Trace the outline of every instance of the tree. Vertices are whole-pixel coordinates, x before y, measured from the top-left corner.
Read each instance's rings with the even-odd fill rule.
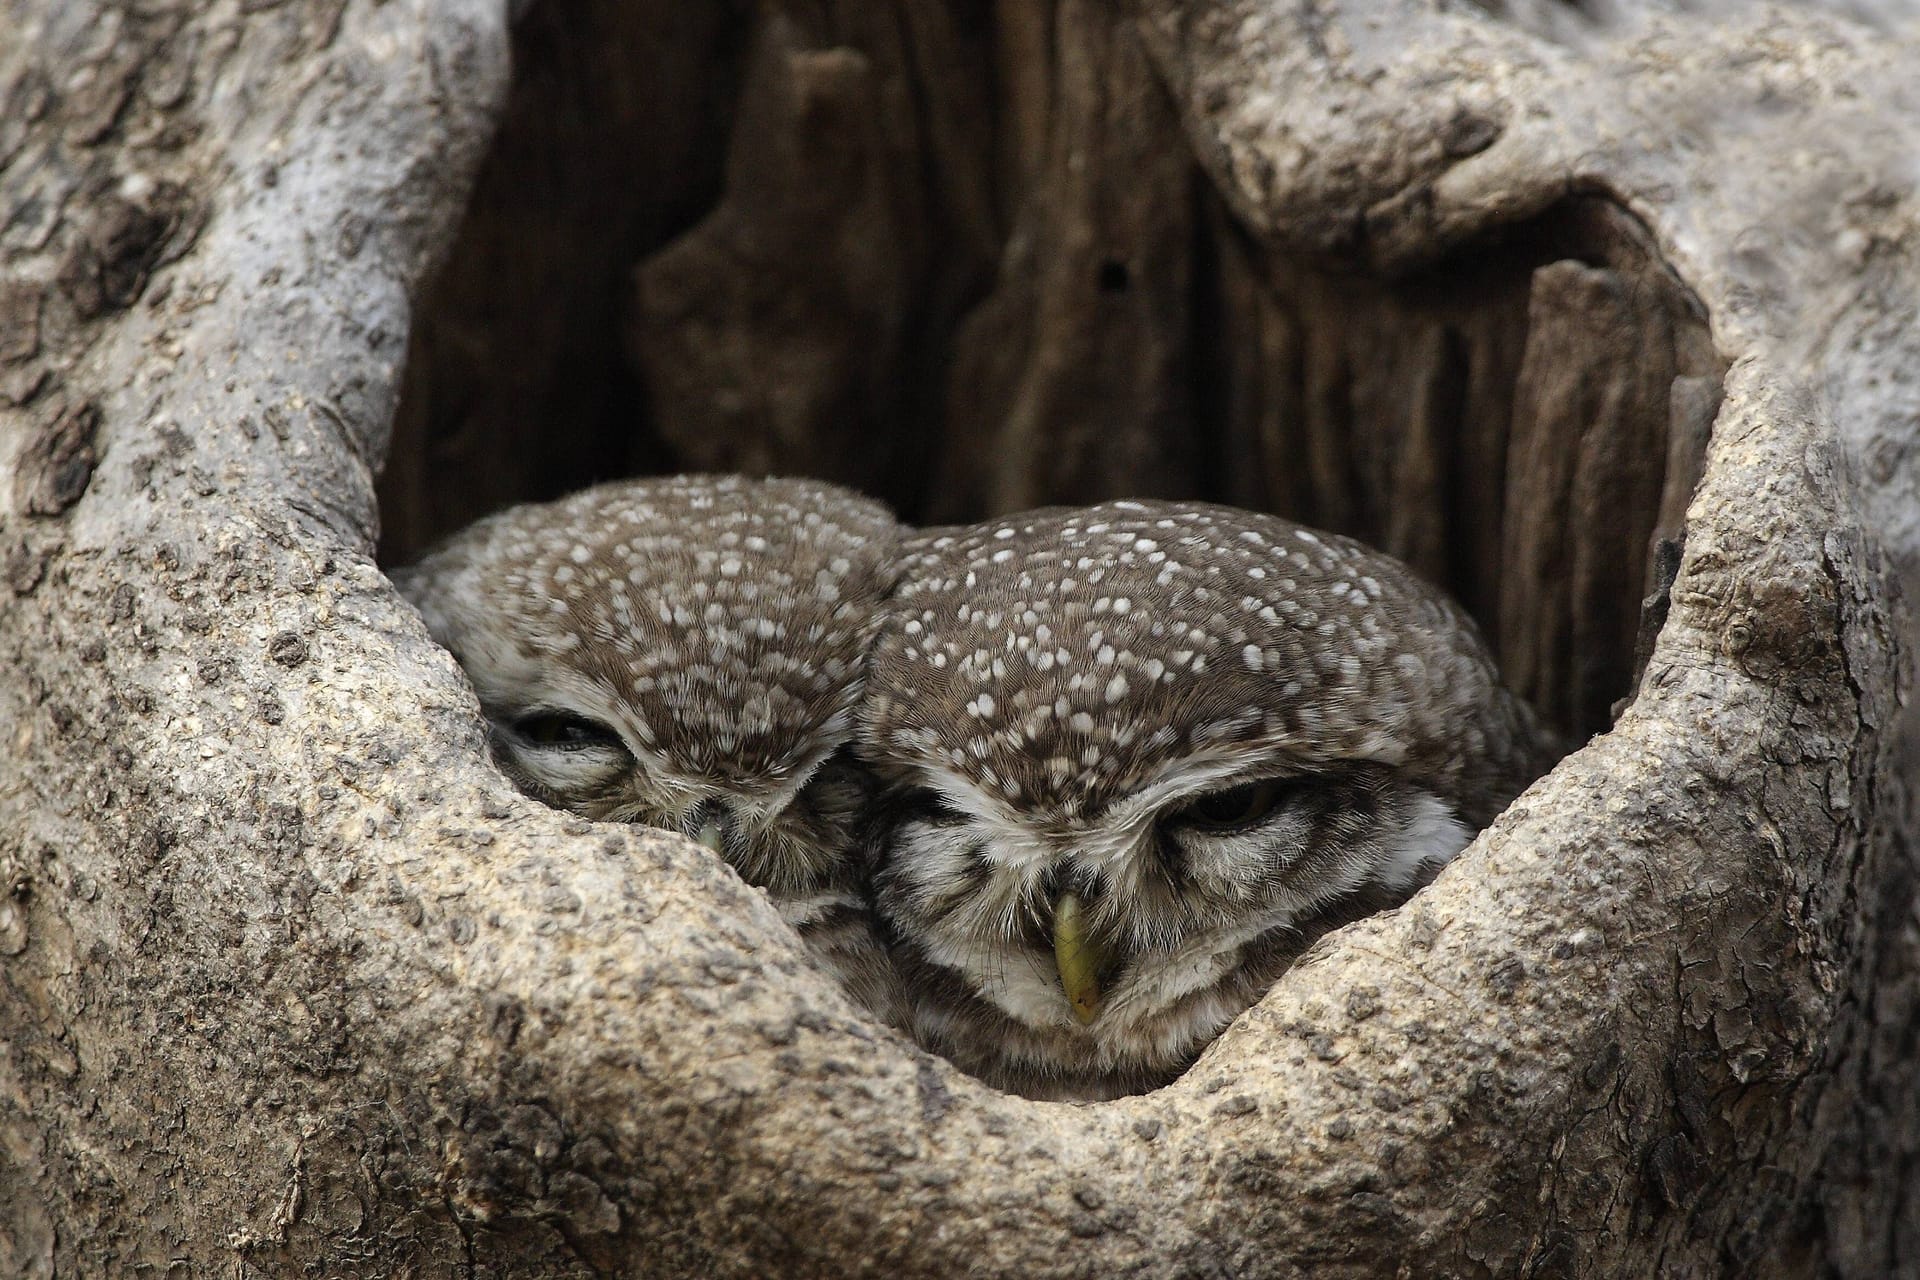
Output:
[[[0,28],[0,398],[5,401],[0,654],[0,1274],[418,1275],[1892,1275],[1920,1267],[1920,1144],[1910,619],[1894,587],[1919,555],[1913,31],[1808,9],[1720,18],[1535,4],[1500,15],[1403,3],[878,6],[533,5],[517,24],[481,0],[159,3],[11,0]],[[857,479],[925,518],[1128,489],[1212,494],[1360,532],[1450,583],[1490,626],[1517,681],[1585,743],[1411,905],[1332,936],[1171,1088],[1081,1108],[1002,1097],[872,1026],[815,973],[759,896],[695,847],[657,833],[589,825],[517,797],[487,764],[473,700],[374,561],[382,519],[395,554],[501,499],[653,463],[795,468]],[[606,389],[626,377],[653,408],[639,421]]]

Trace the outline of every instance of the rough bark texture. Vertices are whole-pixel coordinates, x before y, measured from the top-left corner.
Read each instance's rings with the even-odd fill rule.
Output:
[[[1915,916],[1913,630],[1894,585],[1920,567],[1916,33],[1808,10],[1709,18],[1630,8],[1436,12],[1411,2],[1000,4],[538,5],[515,27],[481,0],[6,1],[0,47],[0,770],[0,1275],[1751,1275],[1872,1277],[1920,1271],[1920,917]],[[1169,1089],[1094,1107],[1030,1103],[991,1092],[867,1023],[809,966],[762,898],[690,844],[571,819],[518,797],[486,763],[473,699],[375,564],[382,515],[396,554],[488,506],[614,472],[674,464],[799,469],[863,482],[924,519],[1127,491],[1218,496],[1362,533],[1452,584],[1479,614],[1532,694],[1568,729],[1597,730],[1628,686],[1661,541],[1685,545],[1632,701],[1406,908],[1336,933]]]

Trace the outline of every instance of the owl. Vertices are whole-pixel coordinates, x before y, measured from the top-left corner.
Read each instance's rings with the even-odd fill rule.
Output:
[[[899,527],[884,507],[836,487],[808,481],[688,476],[605,484],[547,504],[518,506],[473,524],[392,578],[469,677],[489,726],[492,751],[501,769],[525,794],[596,820],[641,823],[679,832],[715,850],[772,901],[858,998],[880,1011],[891,1001],[882,956],[873,944],[852,852],[870,785],[848,755],[866,657],[893,582]]]
[[[989,1084],[1039,1098],[1102,1098],[1154,1088],[1177,1075],[1321,933],[1412,895],[1553,760],[1553,742],[1501,680],[1471,620],[1401,564],[1358,543],[1275,518],[1216,506],[1120,501],[1083,509],[1046,509],[958,530],[932,530],[904,544],[901,579],[871,657],[857,744],[885,784],[866,838],[874,907],[910,995],[913,1034]]]

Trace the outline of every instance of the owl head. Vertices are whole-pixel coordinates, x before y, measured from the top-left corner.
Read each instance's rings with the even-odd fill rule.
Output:
[[[606,484],[548,504],[514,507],[459,533],[393,579],[466,672],[480,698],[498,763],[521,789],[549,803],[599,820],[640,822],[682,832],[716,849],[750,881],[781,895],[807,893],[845,857],[865,793],[860,774],[838,757],[852,735],[866,654],[893,579],[896,524],[885,508],[837,488],[809,481],[692,476]]]
[[[1208,506],[1118,501],[1086,509],[1048,509],[960,530],[931,531],[906,544],[902,576],[870,664],[858,744],[887,787],[870,837],[875,902],[913,989],[920,1037],[989,1082],[1039,1096],[1101,1097],[1152,1087],[1176,1074],[1320,932],[1413,893],[1546,764],[1546,743],[1524,706],[1505,690],[1471,621],[1399,563],[1350,541],[1261,515]]]

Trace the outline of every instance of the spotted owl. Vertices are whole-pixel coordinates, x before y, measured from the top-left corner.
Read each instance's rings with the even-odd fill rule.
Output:
[[[858,744],[886,784],[867,838],[874,906],[913,1001],[912,1030],[922,1042],[993,1085],[1041,1098],[1100,1098],[1149,1089],[1174,1077],[1326,930],[1405,900],[1552,761],[1552,741],[1502,682],[1474,626],[1460,609],[1395,560],[1352,541],[1270,517],[1217,506],[1114,501],[1094,508],[1041,510],[963,529],[927,531],[904,544],[901,579],[871,657]]]
[[[518,506],[472,525],[393,578],[462,667],[478,694],[499,767],[528,795],[597,820],[649,824],[699,839],[768,893],[780,910],[858,997],[882,1011],[890,998],[881,955],[873,945],[850,851],[870,787],[848,756],[866,656],[893,581],[899,527],[884,507],[841,489],[809,481],[690,476],[604,484],[548,504]]]

